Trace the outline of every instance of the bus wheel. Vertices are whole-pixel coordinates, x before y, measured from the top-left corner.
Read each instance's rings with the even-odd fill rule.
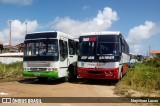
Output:
[[[72,65],[70,65],[68,69],[68,82],[72,82],[72,81],[76,80],[77,76],[75,73],[74,66]]]
[[[37,77],[38,81],[41,82],[45,82],[49,79],[46,77]]]
[[[119,78],[117,80],[113,81],[115,84],[119,82],[122,78],[123,77],[122,70],[119,75]]]
[[[123,76],[123,74],[121,70],[119,77],[119,80],[121,80]]]

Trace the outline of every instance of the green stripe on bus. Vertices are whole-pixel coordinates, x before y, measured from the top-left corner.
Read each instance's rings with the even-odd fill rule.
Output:
[[[49,72],[34,72],[26,71],[21,72],[23,73],[23,76],[38,77],[43,77],[56,78],[60,78],[58,76],[58,72],[57,71]]]

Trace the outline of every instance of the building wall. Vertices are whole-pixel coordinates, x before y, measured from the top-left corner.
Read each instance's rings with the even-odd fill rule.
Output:
[[[153,50],[149,53],[154,57],[159,57],[160,59],[160,50]]]

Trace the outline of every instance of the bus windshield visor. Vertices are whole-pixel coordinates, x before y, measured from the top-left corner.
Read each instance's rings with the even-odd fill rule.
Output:
[[[27,56],[58,56],[58,43],[57,39],[42,39],[40,40],[33,40],[25,41],[25,48],[24,55]]]

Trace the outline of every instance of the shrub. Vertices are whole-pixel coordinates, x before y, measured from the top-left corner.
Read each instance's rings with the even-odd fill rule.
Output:
[[[146,92],[150,92],[158,90],[160,90],[160,60],[157,58],[153,58],[151,59],[150,59],[146,61],[141,63],[137,63],[135,67],[136,68],[130,68],[126,74],[121,81],[117,83],[116,87],[118,88],[116,89],[123,89],[128,88],[140,91]]]
[[[156,57],[149,59],[143,62],[146,66],[147,65],[155,67],[160,67],[160,58]]]
[[[15,62],[17,63],[7,64],[0,64],[0,79],[3,80],[15,80],[23,77],[22,74],[23,67],[22,62]]]

